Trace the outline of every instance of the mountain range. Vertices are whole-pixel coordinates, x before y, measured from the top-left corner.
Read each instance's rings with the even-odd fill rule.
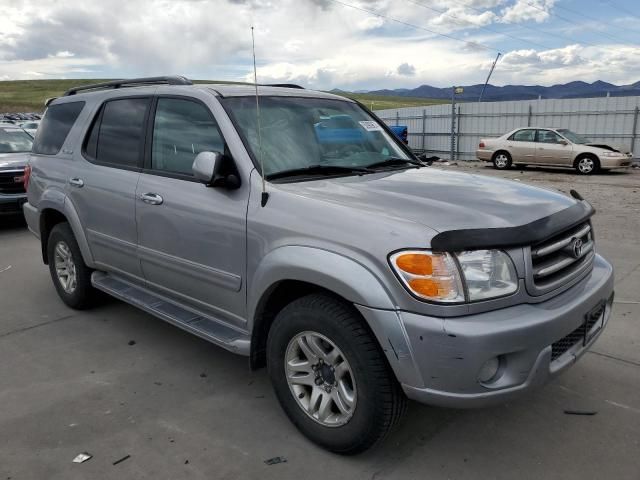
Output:
[[[527,100],[540,98],[576,98],[614,96],[633,96],[640,95],[640,81],[629,85],[616,85],[599,80],[592,83],[577,81],[550,86],[532,85],[513,85],[497,86],[488,84],[483,96],[483,101]],[[436,99],[450,99],[452,91],[451,87],[440,88],[427,85],[422,85],[413,89],[404,88],[363,91],[358,91],[353,93],[366,93],[370,95],[429,98]],[[464,92],[455,97],[459,100],[465,100],[469,101],[478,100],[483,84],[463,86]]]

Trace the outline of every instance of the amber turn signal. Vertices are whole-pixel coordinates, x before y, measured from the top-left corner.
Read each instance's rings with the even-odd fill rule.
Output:
[[[431,275],[433,271],[432,258],[424,254],[406,253],[396,257],[395,261],[398,268],[405,272],[417,275]]]

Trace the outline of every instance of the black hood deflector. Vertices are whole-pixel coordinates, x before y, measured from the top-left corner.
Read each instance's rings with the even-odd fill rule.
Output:
[[[456,251],[497,248],[503,248],[532,245],[548,239],[586,221],[595,213],[595,209],[586,201],[580,201],[570,207],[548,216],[534,221],[528,224],[514,227],[478,229],[468,229],[444,231],[436,235],[431,242],[432,249],[438,251]]]

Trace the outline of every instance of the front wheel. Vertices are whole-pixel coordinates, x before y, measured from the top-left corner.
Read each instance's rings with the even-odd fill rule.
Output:
[[[267,345],[267,366],[276,395],[287,416],[305,436],[326,449],[341,454],[357,454],[369,448],[382,439],[401,418],[406,410],[406,400],[376,340],[353,308],[327,295],[313,294],[293,301],[278,314],[269,333]]]
[[[511,167],[512,161],[511,157],[509,153],[504,151],[500,151],[495,154],[493,158],[493,163],[495,168],[501,170],[507,169]]]
[[[599,168],[599,163],[597,159],[590,156],[584,156],[576,160],[575,167],[578,173],[584,175],[588,175],[597,172]]]

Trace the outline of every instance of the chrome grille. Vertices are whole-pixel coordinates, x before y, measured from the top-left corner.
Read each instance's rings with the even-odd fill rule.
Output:
[[[531,247],[531,274],[534,287],[540,294],[558,287],[579,275],[591,267],[595,253],[595,247],[590,223],[586,222],[536,245]]]
[[[25,191],[23,181],[24,173],[24,169],[19,169],[21,170],[0,171],[0,193],[5,194],[9,194],[24,193]],[[20,181],[16,181],[16,179],[20,179]]]

